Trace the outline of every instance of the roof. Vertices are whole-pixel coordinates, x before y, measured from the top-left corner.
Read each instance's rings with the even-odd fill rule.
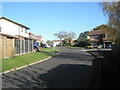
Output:
[[[14,36],[8,34],[0,33],[0,35],[1,35],[13,38],[17,38],[18,37]]]
[[[27,37],[19,35],[14,35],[18,37],[16,38],[20,38],[20,37],[24,38],[29,39],[29,37]]]
[[[98,35],[105,34],[105,30],[93,30],[89,32],[89,35]]]
[[[55,42],[61,42],[63,40],[52,40]]]
[[[31,32],[29,32],[29,35],[37,36]]]
[[[19,23],[13,21],[7,18],[3,17],[1,17],[0,20],[3,19],[4,19],[15,24],[26,28],[26,29],[30,29],[30,28],[26,26]]]

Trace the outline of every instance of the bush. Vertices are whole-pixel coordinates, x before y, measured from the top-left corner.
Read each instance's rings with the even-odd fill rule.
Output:
[[[98,46],[87,46],[84,48],[91,49],[98,48]]]

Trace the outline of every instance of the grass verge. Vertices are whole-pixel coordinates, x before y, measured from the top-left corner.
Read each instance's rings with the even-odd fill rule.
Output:
[[[32,63],[38,61],[42,60],[51,56],[53,56],[53,54],[46,53],[36,52],[32,52],[34,53],[30,53],[19,56],[11,57],[13,58],[3,59],[2,62],[2,72],[5,71],[19,67]],[[1,65],[1,61],[0,63]]]
[[[57,50],[55,46],[54,48],[52,47],[48,48],[41,48],[42,51],[47,52],[60,52],[60,50],[58,48]]]
[[[68,48],[73,49],[81,49],[83,47],[73,47],[71,46]]]

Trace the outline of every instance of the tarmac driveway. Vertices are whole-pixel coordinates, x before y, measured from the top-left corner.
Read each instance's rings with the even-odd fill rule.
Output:
[[[48,60],[41,63],[36,64],[26,68],[16,71],[8,73],[4,75],[2,75],[2,84],[3,88],[96,88],[96,83],[93,76],[93,61],[94,57],[87,53],[79,50],[77,49],[70,49],[66,47],[61,47],[62,52],[61,52],[56,56]]]

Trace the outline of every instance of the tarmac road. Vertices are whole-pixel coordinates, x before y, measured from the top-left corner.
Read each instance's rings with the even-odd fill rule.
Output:
[[[91,55],[85,52],[81,51],[77,49],[70,49],[66,47],[61,47],[62,52],[61,52],[56,56],[48,60],[41,63],[36,64],[26,68],[24,68],[20,70],[8,73],[4,75],[2,75],[2,84],[3,88],[96,88],[96,82],[94,79],[94,74],[93,63],[94,57]]]

